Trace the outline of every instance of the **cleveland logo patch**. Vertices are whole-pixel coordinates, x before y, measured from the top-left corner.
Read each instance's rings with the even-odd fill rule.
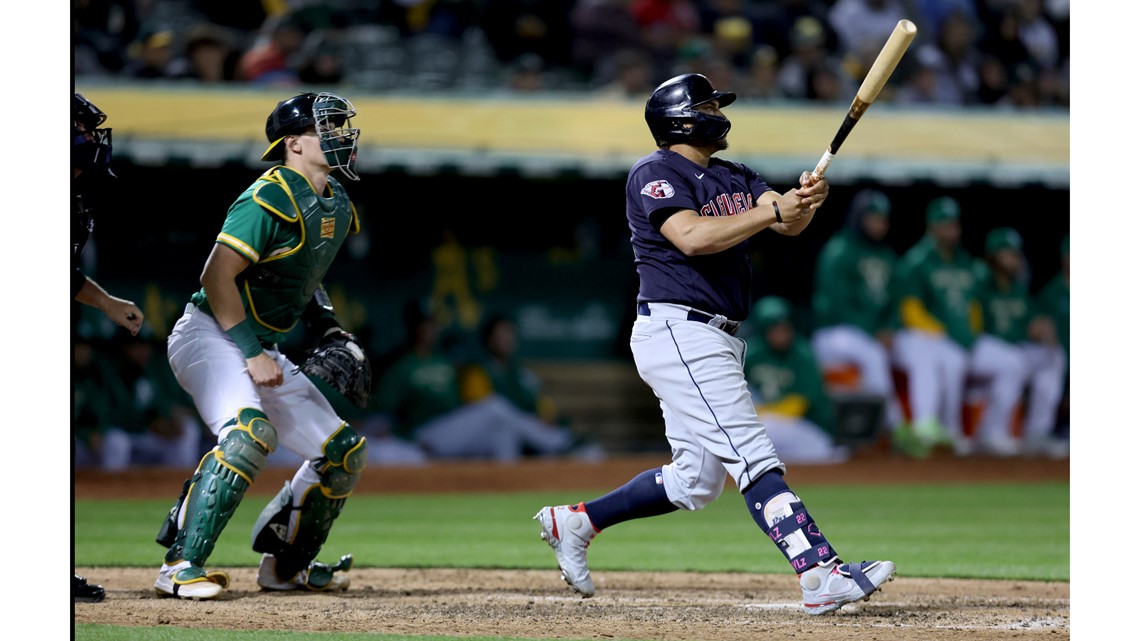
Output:
[[[327,217],[321,219],[320,232],[320,238],[334,238],[335,234],[335,218]]]
[[[655,199],[670,198],[675,194],[674,188],[669,184],[667,180],[657,180],[649,183],[644,186],[640,193]]]

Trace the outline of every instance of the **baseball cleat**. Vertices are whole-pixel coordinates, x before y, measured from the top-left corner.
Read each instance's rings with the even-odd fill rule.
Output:
[[[262,590],[271,591],[285,591],[302,589],[317,592],[346,590],[350,583],[350,578],[346,573],[352,566],[354,558],[350,555],[343,555],[336,565],[329,565],[315,561],[310,564],[308,570],[303,570],[288,580],[283,580],[276,575],[276,557],[264,553],[258,570],[257,583]]]
[[[202,568],[185,561],[174,566],[164,564],[154,585],[155,589],[159,596],[171,596],[191,600],[205,600],[217,598],[229,586],[229,578],[227,574],[219,571],[209,572]]]
[[[799,575],[805,612],[810,615],[817,615],[835,611],[847,603],[867,600],[883,583],[893,580],[895,567],[892,561],[877,561],[841,564],[837,561],[831,563],[818,565]]]
[[[87,579],[78,575],[73,575],[73,602],[97,603],[103,601],[105,597],[105,590],[102,586],[88,583]]]
[[[573,506],[566,505],[553,507],[549,506],[542,508],[533,518],[540,523],[541,529],[540,536],[554,550],[562,578],[572,588],[584,598],[592,597],[595,593],[595,589],[586,560],[586,552],[591,540],[596,536],[597,532],[584,510],[584,504],[580,503]]]

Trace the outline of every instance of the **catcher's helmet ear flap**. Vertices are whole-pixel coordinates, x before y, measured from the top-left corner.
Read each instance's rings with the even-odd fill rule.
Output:
[[[677,76],[659,85],[652,93],[647,101],[645,109],[645,119],[656,142],[661,147],[677,143],[705,143],[718,140],[726,136],[732,124],[724,116],[714,116],[698,111],[696,107],[715,100],[722,109],[736,100],[736,93],[715,90],[708,78],[700,74],[691,73]]]
[[[72,169],[88,170],[97,169],[109,176],[114,177],[110,167],[112,147],[111,128],[100,128],[108,116],[78,92],[74,93],[72,99]]]

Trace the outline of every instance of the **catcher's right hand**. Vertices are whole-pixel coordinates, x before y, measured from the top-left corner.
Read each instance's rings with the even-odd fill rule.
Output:
[[[354,335],[339,329],[332,329],[324,336],[299,369],[306,374],[323,380],[355,405],[362,408],[367,406],[371,390],[371,368],[367,356]]]

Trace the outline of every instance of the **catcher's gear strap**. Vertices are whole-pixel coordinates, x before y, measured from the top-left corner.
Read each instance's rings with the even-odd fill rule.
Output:
[[[195,474],[184,488],[185,494],[171,511],[168,520],[173,517],[180,521],[177,531],[166,555],[166,562],[171,565],[185,560],[196,566],[204,566],[213,549],[218,537],[232,516],[247,489],[261,469],[265,467],[267,455],[277,447],[276,431],[262,411],[245,407],[239,413],[218,445],[204,456]],[[160,531],[158,539],[160,544],[169,539],[169,521]]]
[[[309,568],[326,540],[334,522],[340,515],[346,499],[351,493],[367,460],[366,439],[358,434],[347,424],[343,424],[323,445],[324,456],[308,463],[318,474],[318,483],[308,486],[296,502],[291,484],[287,482],[275,498],[260,514],[253,529],[252,544],[255,551],[274,555],[277,559],[276,570],[279,580],[289,581],[301,571]]]

